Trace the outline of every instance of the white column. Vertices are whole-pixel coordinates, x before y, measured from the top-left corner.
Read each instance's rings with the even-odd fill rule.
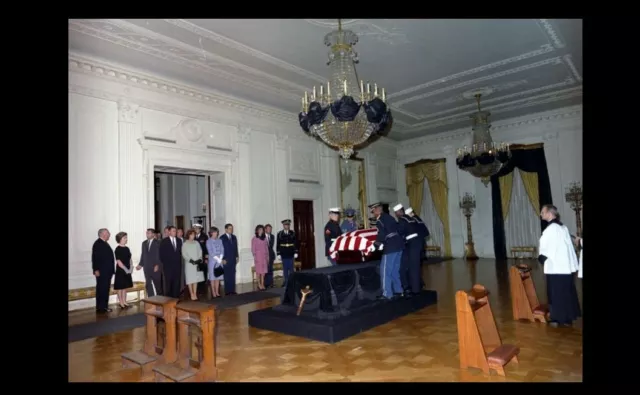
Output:
[[[377,169],[377,156],[375,152],[367,152],[364,162],[365,166],[365,172],[367,195],[365,205],[369,206],[368,205],[378,201]],[[363,215],[367,215],[369,213],[363,213]],[[394,204],[393,202],[389,202],[390,204]]]
[[[253,233],[253,226],[251,223],[252,214],[251,199],[251,159],[250,142],[251,130],[239,125],[237,137],[238,147],[237,173],[236,171],[237,195],[234,197],[237,202],[236,208],[238,224],[234,224],[234,231],[237,237],[240,256],[240,261],[237,267],[236,272],[237,282],[246,282],[251,281],[251,267],[253,263],[253,259],[250,249],[251,236]]]
[[[139,260],[141,243],[145,236],[145,220],[143,199],[147,181],[144,177],[142,150],[138,140],[141,136],[140,130],[138,105],[121,99],[118,104],[119,158],[118,156],[119,186],[120,228],[113,233],[124,231],[128,233],[128,246],[131,250],[133,263],[137,264]],[[133,276],[135,281],[144,281],[142,272],[134,271]]]
[[[445,146],[443,150],[445,155],[447,176],[448,192],[449,218],[449,223],[451,243],[451,252],[454,257],[462,257],[464,254],[464,245],[466,238],[466,222],[463,226],[463,217],[459,208],[460,194],[461,196],[459,183],[458,170],[456,163],[456,150],[451,146]],[[444,245],[441,250],[444,252]]]
[[[272,224],[275,232],[280,228],[280,222],[289,216],[289,210],[291,205],[288,191],[287,166],[287,154],[286,150],[288,137],[283,134],[279,134],[276,136],[275,155],[273,162],[273,168],[275,176],[275,193],[276,223]]]
[[[322,205],[321,212],[326,213],[329,208],[340,206],[340,185],[338,154],[325,145],[324,144],[320,150],[321,161],[320,165],[321,171],[322,197]]]

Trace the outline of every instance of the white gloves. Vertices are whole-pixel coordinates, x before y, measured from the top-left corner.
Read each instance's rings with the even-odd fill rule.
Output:
[[[220,256],[214,256],[214,260],[218,263],[221,263],[222,261],[222,257]]]
[[[369,253],[370,253],[374,252],[376,248],[375,245],[371,244],[367,249],[366,251]]]
[[[294,259],[298,258],[298,254],[296,252],[294,255]]]
[[[279,255],[277,255],[277,260],[280,261],[281,261],[281,256]]]

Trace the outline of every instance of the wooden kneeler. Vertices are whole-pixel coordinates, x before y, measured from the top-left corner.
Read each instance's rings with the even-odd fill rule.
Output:
[[[153,296],[143,300],[144,304],[144,313],[146,316],[146,338],[143,350],[126,353],[121,355],[123,367],[127,368],[136,367],[141,368],[143,376],[150,373],[156,362],[167,363],[175,362],[177,358],[176,331],[176,306],[178,299],[162,296]]]
[[[510,290],[512,302],[512,307],[514,320],[527,320],[532,322],[539,321],[543,323],[547,323],[548,305],[541,305],[538,300],[534,283],[531,274],[531,268],[524,264],[511,266],[509,270],[510,286]]]
[[[214,306],[199,302],[181,302],[177,307],[178,343],[178,358],[176,362],[157,366],[153,368],[156,382],[214,382],[217,377],[217,370],[215,358],[215,313]]]
[[[504,366],[511,361],[518,363],[517,356],[520,350],[517,346],[502,343],[488,299],[489,292],[483,286],[478,284],[469,291],[456,291],[456,309],[460,364],[461,369],[472,367],[481,369],[485,374],[490,374],[490,369],[494,370],[501,376],[505,376]]]

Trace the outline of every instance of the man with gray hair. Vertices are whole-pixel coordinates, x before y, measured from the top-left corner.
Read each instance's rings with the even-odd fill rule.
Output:
[[[101,228],[98,232],[98,238],[94,243],[92,249],[92,265],[93,273],[96,279],[96,311],[100,313],[105,313],[113,311],[108,307],[109,295],[111,280],[115,271],[115,259],[113,251],[111,247],[108,243],[110,236],[109,230],[105,228]]]

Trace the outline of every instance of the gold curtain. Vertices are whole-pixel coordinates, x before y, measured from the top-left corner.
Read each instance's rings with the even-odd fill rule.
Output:
[[[503,217],[503,220],[506,221],[510,205],[510,201],[512,193],[513,183],[513,172],[512,172],[504,176],[498,177],[500,187],[501,201]]]
[[[536,213],[536,215],[540,213],[539,188],[538,177],[538,172],[526,172],[520,169],[518,169],[527,194],[530,202]]]
[[[451,243],[448,204],[448,190],[446,168],[446,163],[444,159],[430,160],[421,163],[417,163],[406,167],[406,176],[407,192],[410,204],[416,214],[420,214],[421,210],[423,196],[424,180],[427,180],[434,205],[439,218],[443,224],[444,236],[444,253],[446,257],[451,257]]]

